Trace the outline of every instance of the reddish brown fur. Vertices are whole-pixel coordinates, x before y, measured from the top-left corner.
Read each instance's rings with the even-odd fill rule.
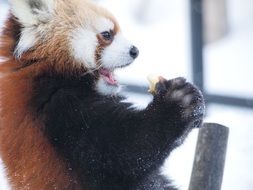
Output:
[[[38,74],[49,67],[42,59],[39,66],[32,65],[22,68],[21,62],[16,60],[13,56],[13,50],[15,46],[17,36],[16,36],[19,26],[12,17],[7,23],[1,40],[2,45],[0,49],[0,54],[9,59],[0,65],[1,76],[0,85],[1,99],[0,138],[0,154],[6,166],[8,176],[10,179],[12,187],[19,190],[44,190],[57,189],[61,190],[74,189],[76,190],[81,189],[77,181],[74,176],[75,176],[64,162],[55,152],[52,147],[42,133],[43,127],[42,123],[37,119],[35,114],[29,106],[32,94],[33,80]],[[22,56],[22,62],[34,60],[33,53]],[[40,54],[37,54],[36,58],[40,58]],[[46,60],[47,61],[53,64],[54,61]],[[42,48],[38,52],[43,53]],[[62,70],[63,67],[59,67],[58,70]],[[64,57],[60,59],[65,59]]]

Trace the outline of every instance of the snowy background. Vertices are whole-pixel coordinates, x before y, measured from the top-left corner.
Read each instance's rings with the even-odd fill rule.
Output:
[[[165,77],[170,78],[180,76],[184,76],[191,80],[190,57],[189,0],[96,0],[100,3],[112,11],[117,17],[126,36],[133,41],[140,50],[140,57],[128,68],[118,72],[119,79],[123,83],[143,85],[147,85],[146,76],[150,73],[156,73]],[[204,52],[205,66],[205,78],[206,82],[205,87],[209,92],[236,96],[253,98],[253,26],[253,0],[228,0],[228,34],[220,40],[207,45]],[[230,133],[224,178],[222,190],[249,190],[253,189],[253,109],[250,109],[213,104],[208,107],[207,114],[205,121],[210,122],[216,122],[230,127]],[[194,130],[191,134],[183,146],[174,151],[171,157],[164,165],[164,172],[172,177],[177,185],[183,190],[188,188],[192,166],[197,134],[198,130]],[[151,97],[137,94],[128,94],[130,100],[141,106],[145,106],[149,102]],[[3,166],[0,162],[0,190],[8,190],[4,176]],[[0,27],[6,14],[8,6],[1,0],[0,1]]]

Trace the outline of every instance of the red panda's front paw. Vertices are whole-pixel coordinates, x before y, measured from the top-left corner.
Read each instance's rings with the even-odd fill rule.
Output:
[[[204,113],[205,109],[204,100],[203,96],[201,92],[197,87],[190,83],[186,81],[186,79],[185,79],[181,77],[170,80],[167,80],[162,78],[161,77],[159,81],[156,85],[156,92],[155,97],[157,97],[162,100],[163,103],[170,107],[167,109],[171,109],[173,107],[180,117],[180,119],[184,121],[189,122],[197,120],[202,120]]]

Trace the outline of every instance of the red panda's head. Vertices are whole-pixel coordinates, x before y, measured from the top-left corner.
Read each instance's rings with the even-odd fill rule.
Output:
[[[10,0],[12,13],[16,18],[21,27],[20,31],[20,35],[14,51],[14,55],[17,59],[29,61],[29,59],[36,60],[45,60],[50,64],[54,64],[54,69],[63,70],[67,68],[75,68],[90,73],[97,73],[97,84],[96,86],[101,93],[108,94],[117,89],[117,82],[114,78],[114,70],[131,64],[138,55],[138,49],[134,46],[124,37],[116,20],[108,11],[103,8],[96,5],[88,0]]]

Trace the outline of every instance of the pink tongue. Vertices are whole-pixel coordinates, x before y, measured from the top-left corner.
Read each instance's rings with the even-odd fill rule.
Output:
[[[110,70],[105,69],[101,69],[100,72],[102,76],[107,83],[111,85],[117,85],[117,82],[114,78],[112,72],[108,71]]]

